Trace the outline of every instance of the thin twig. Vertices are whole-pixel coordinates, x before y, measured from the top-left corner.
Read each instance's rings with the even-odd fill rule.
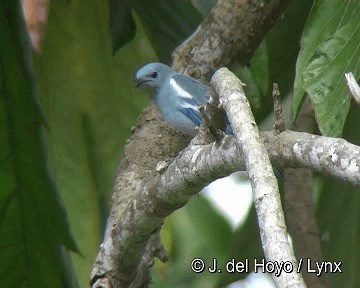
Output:
[[[274,129],[276,134],[278,134],[284,131],[285,129],[285,124],[283,116],[281,101],[279,88],[277,83],[273,83],[273,93],[272,91],[274,109],[275,115],[275,120]]]

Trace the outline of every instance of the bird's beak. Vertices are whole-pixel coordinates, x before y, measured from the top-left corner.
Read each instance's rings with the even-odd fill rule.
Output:
[[[137,88],[143,86],[144,82],[145,83],[149,81],[139,79],[135,79],[135,85]]]
[[[136,88],[140,87],[142,82],[141,80],[135,79],[135,82],[134,80]]]

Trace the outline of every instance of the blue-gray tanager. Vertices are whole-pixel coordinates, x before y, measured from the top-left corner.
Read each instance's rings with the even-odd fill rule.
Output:
[[[168,66],[161,63],[150,63],[139,69],[135,75],[137,87],[142,87],[147,89],[151,96],[151,98],[159,108],[162,115],[173,127],[184,134],[193,135],[196,133],[195,127],[200,126],[203,119],[198,107],[205,105],[210,99],[210,88],[198,81],[185,75],[177,73]],[[227,128],[228,135],[229,134],[229,128]]]
[[[175,129],[185,134],[194,135],[196,131],[195,127],[200,126],[203,118],[199,110],[199,106],[204,106],[210,99],[210,88],[198,81],[185,75],[177,73],[168,66],[161,63],[151,63],[144,66],[137,71],[135,76],[137,87],[142,87],[148,90],[152,99],[159,108],[162,115]],[[227,121],[226,134],[234,134],[228,122]],[[282,178],[280,170],[276,166],[274,170],[278,178]]]

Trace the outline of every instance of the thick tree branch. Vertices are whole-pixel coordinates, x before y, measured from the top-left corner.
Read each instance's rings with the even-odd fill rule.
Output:
[[[104,268],[104,275],[109,276],[105,270],[117,264],[111,261],[123,261],[129,266],[137,255],[131,255],[131,251],[137,251],[138,245],[155,233],[165,217],[184,205],[190,198],[215,179],[226,176],[231,173],[245,168],[242,154],[233,137],[226,136],[221,143],[214,143],[206,145],[191,145],[182,152],[161,175],[153,175],[153,179],[143,186],[141,190],[134,199],[125,199],[121,216],[113,222],[109,222],[111,233],[104,241],[101,247],[101,251],[104,258],[101,263]],[[285,167],[303,167],[312,168],[316,171],[360,187],[360,147],[349,143],[342,139],[319,136],[299,132],[285,131],[276,137],[272,132],[261,132],[262,139],[274,164]],[[104,277],[97,277],[94,283],[102,281]],[[131,186],[138,183],[127,182],[127,185]]]
[[[261,239],[265,257],[267,261],[279,263],[288,263],[291,267],[297,267],[297,262],[287,237],[287,229],[281,203],[277,181],[272,168],[268,154],[260,138],[259,132],[250,108],[250,105],[244,92],[242,87],[244,84],[231,72],[226,68],[220,68],[214,75],[212,79],[212,84],[220,98],[220,102],[223,106],[227,114],[235,135],[239,148],[243,153],[246,167],[254,195],[254,200],[259,226]],[[272,275],[277,288],[288,287],[306,287],[301,275],[297,270],[293,268],[291,272]]]
[[[121,259],[129,257],[129,252],[140,242],[154,234],[165,217],[184,205],[190,198],[215,179],[245,168],[242,154],[236,143],[234,137],[226,136],[221,143],[213,143],[206,145],[190,145],[174,160],[162,174],[154,177],[133,200],[129,201],[123,211],[121,219],[113,224],[112,235],[103,242],[101,249],[111,259],[111,255],[116,255],[116,259]],[[315,171],[337,178],[355,185],[360,186],[360,174],[355,171],[355,167],[360,167],[360,147],[349,143],[342,139],[319,136],[301,132],[284,131],[279,135],[275,136],[273,132],[262,132],[261,137],[273,163],[287,167],[313,167]],[[113,243],[113,238],[117,240],[116,247]],[[127,259],[130,263],[133,259]]]
[[[239,170],[245,170],[243,154],[236,144],[236,138],[229,136],[225,136],[221,143],[213,143],[206,145],[189,145],[168,167],[161,175],[159,179],[153,180],[150,186],[154,187],[156,195],[153,197],[160,198],[153,213],[160,217],[172,213],[174,208],[181,205],[189,196],[197,193],[206,185],[217,179],[228,175]],[[260,132],[261,138],[264,143],[271,160],[274,165],[286,168],[309,168],[326,175],[360,187],[360,147],[352,144],[342,139],[315,135],[303,132],[296,132],[287,130],[276,136],[272,131]],[[356,171],[352,167],[359,167]]]
[[[285,131],[276,137],[278,141],[272,142],[275,139],[267,133],[262,133],[263,139],[267,148],[276,150],[269,151],[271,159],[275,164],[285,168],[309,168],[323,174],[340,180],[347,183],[358,186],[360,185],[360,147],[352,144],[343,139],[319,136],[303,132]],[[286,149],[281,152],[280,149]]]
[[[247,65],[256,50],[271,29],[290,3],[290,0],[275,0],[269,1],[247,0],[219,0],[217,4],[195,33],[186,41],[173,52],[173,68],[178,71],[184,73],[201,80],[208,81],[212,74],[220,67],[227,66],[237,62]]]
[[[91,273],[91,287],[135,287],[145,285],[150,282],[150,271],[159,243],[157,234],[163,218],[161,217],[154,222],[146,220],[148,216],[143,214],[145,208],[138,205],[143,201],[140,196],[155,190],[147,187],[158,177],[155,167],[158,162],[173,157],[186,146],[188,140],[174,131],[159,115],[156,108],[152,105],[140,117],[137,125],[124,150],[124,154],[118,168],[111,205],[111,209],[104,238]],[[175,53],[173,67],[176,71],[181,71],[201,80],[208,80],[217,67],[231,64],[241,56],[241,62],[247,64],[264,37],[287,7],[289,0],[259,1],[219,0],[216,6],[211,13],[190,40],[185,42]],[[182,206],[175,201],[167,210]],[[222,36],[220,42],[212,36],[216,33]],[[139,215],[145,216],[143,220],[136,220]],[[196,34],[201,35],[206,33],[207,37],[197,37]],[[210,25],[212,21],[216,22],[215,26]],[[140,230],[134,231],[135,226]],[[216,53],[211,52],[216,48]],[[250,17],[252,21],[246,21]],[[187,201],[185,196],[183,203]],[[146,203],[142,205],[148,207]]]

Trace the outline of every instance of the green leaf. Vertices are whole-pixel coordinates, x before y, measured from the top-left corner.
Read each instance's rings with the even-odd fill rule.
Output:
[[[136,27],[135,22],[133,18],[131,9],[129,5],[129,0],[110,0],[110,32],[112,40],[113,48],[113,55],[122,47],[134,38],[136,31]]]
[[[146,95],[133,87],[133,72],[145,62],[156,58],[138,22],[138,31],[134,40],[124,47],[113,58],[111,41],[108,29],[108,18],[109,8],[103,1],[91,0],[79,0],[77,1],[55,1],[51,2],[47,28],[41,55],[36,57],[36,67],[42,104],[49,128],[46,133],[51,163],[54,167],[56,180],[69,216],[70,223],[83,257],[73,253],[72,260],[81,287],[87,287],[89,282],[89,274],[98,250],[109,209],[108,203],[114,182],[114,177],[124,144],[138,115],[148,102]]]
[[[343,127],[347,116],[350,104],[350,97],[344,79],[344,73],[352,71],[356,78],[360,77],[359,63],[360,61],[360,2],[356,0],[346,1],[339,0],[335,1],[323,1],[315,2],[305,28],[301,44],[302,46],[297,63],[295,85],[293,108],[294,118],[298,110],[303,99],[305,92],[308,93],[312,102],[315,112],[316,119],[319,125],[320,130],[323,135],[338,136],[342,134]]]
[[[312,0],[294,0],[290,5],[284,14],[267,36],[260,46],[257,50],[250,62],[250,66],[243,68],[240,74],[240,78],[244,80],[247,85],[246,92],[252,105],[253,111],[257,120],[262,121],[267,115],[273,111],[272,90],[272,85],[274,82],[278,83],[282,98],[287,96],[292,89],[294,80],[296,59],[299,52],[299,43],[304,26],[313,2]]]
[[[155,51],[161,62],[169,65],[171,61],[171,55],[174,49],[184,41],[190,34],[194,32],[202,19],[202,17],[189,1],[185,0],[174,1],[160,0],[149,1],[133,0],[132,4],[135,11],[138,14],[146,32]]]
[[[266,39],[262,44],[256,51],[252,59],[249,67],[233,67],[234,71],[243,82],[246,83],[245,91],[248,98],[250,102],[252,109],[259,114],[259,110],[264,111],[267,105],[265,103],[267,93],[270,93],[270,77],[271,77],[269,69],[269,52],[266,45]],[[270,108],[271,112],[271,106],[266,108]]]
[[[39,106],[28,37],[19,1],[1,1],[0,8],[0,37],[2,41],[2,46],[0,50],[0,77],[1,88],[0,119],[1,130],[0,145],[0,179],[0,275],[2,287],[77,287],[76,283],[72,277],[66,250],[63,246],[76,251],[76,245],[70,233],[65,212],[59,201],[57,192],[47,159],[47,151],[44,142],[44,120]]]

